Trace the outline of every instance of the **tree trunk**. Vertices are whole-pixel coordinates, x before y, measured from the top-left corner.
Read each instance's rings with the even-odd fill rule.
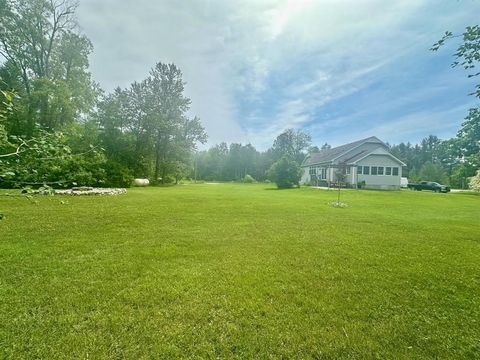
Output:
[[[165,152],[163,152],[163,157],[162,157],[164,165],[163,167],[162,165],[162,184],[165,184],[166,171],[165,162],[166,157],[165,156]]]
[[[24,84],[27,95],[27,125],[26,134],[28,138],[34,137],[33,136],[35,126],[34,113],[32,105],[32,101],[31,94],[30,84],[27,73],[25,68],[22,68],[22,80]]]
[[[156,152],[155,161],[155,166],[154,181],[157,182],[158,180],[160,168],[160,138],[158,135],[155,147],[155,154]],[[162,180],[163,182],[163,177]]]

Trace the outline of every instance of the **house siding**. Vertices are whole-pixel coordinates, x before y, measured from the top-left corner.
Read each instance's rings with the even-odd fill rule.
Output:
[[[373,166],[390,167],[396,167],[399,169],[398,176],[389,175],[385,175],[385,168],[384,171],[384,175],[371,175],[371,169],[370,170],[370,175],[357,174],[357,183],[360,182],[365,181],[365,188],[374,189],[400,189],[400,179],[402,175],[402,166],[396,161],[388,155],[372,154],[361,160],[357,162],[357,166],[369,166],[370,168]]]
[[[307,167],[303,167],[303,173],[300,182],[300,184],[309,184],[311,180],[311,178],[309,172],[309,166],[305,166]]]

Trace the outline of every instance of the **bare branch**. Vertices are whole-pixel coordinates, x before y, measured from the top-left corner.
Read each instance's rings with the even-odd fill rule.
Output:
[[[12,156],[16,156],[21,155],[19,154],[23,152],[26,150],[21,151],[22,147],[29,145],[26,142],[22,140],[21,144],[18,146],[15,152],[4,154],[0,154],[0,158],[4,158]]]

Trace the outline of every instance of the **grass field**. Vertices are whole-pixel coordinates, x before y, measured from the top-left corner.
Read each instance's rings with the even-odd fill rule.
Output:
[[[327,203],[337,198],[334,192],[307,188],[277,191],[268,185],[199,184],[164,188],[129,189],[128,194],[115,197],[41,197],[36,205],[24,199],[0,198],[0,210],[6,217],[0,223],[0,359],[37,359],[86,358],[90,359],[187,358],[373,358],[383,359],[475,358],[480,356],[480,197],[472,194],[442,194],[411,192],[342,191],[342,200],[350,205],[346,208],[334,208]]]

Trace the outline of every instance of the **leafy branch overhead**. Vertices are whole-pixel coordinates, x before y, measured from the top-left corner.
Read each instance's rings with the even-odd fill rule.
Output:
[[[455,51],[454,56],[457,59],[452,63],[452,67],[460,66],[467,70],[474,69],[480,61],[480,25],[475,25],[466,27],[465,31],[461,34],[456,35],[449,31],[447,31],[441,39],[431,47],[431,51],[438,51],[441,47],[445,45],[446,41],[456,38],[461,38],[462,41]],[[476,90],[471,94],[480,98],[480,84],[476,86]],[[474,77],[480,75],[480,72],[469,73],[467,77]]]
[[[480,107],[478,106],[470,109],[456,137],[450,141],[450,147],[457,153],[453,156],[462,161],[461,167],[469,166],[470,168],[464,178],[468,175],[473,175],[476,168],[480,167]],[[455,60],[452,64],[453,67],[461,67],[470,72],[467,77],[471,78],[480,75],[480,72],[470,71],[477,68],[480,62],[480,25],[468,26],[462,34],[457,34],[447,31],[441,39],[431,47],[431,51],[437,51],[449,41],[460,38],[460,42],[454,54]],[[480,100],[480,84],[477,84],[474,91],[470,94]]]

